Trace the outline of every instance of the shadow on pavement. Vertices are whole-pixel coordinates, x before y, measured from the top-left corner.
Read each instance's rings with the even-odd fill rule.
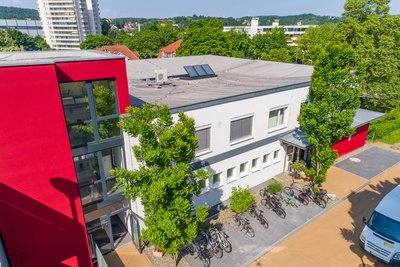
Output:
[[[364,217],[369,218],[380,200],[389,192],[400,183],[400,178],[398,177],[394,179],[394,183],[387,181],[380,181],[377,185],[371,184],[367,186],[361,191],[350,196],[347,200],[351,203],[351,207],[349,213],[353,220],[351,229],[341,228],[341,233],[344,239],[351,242],[350,250],[360,258],[360,267],[367,267],[371,265],[364,263],[364,257],[375,263],[375,267],[382,266],[387,266],[387,265],[375,257],[369,254],[359,246],[359,237],[365,225],[362,219]]]

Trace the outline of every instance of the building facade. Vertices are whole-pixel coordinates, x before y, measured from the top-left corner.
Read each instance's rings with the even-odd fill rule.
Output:
[[[40,20],[20,19],[0,19],[0,29],[8,30],[9,29],[14,29],[31,36],[35,36],[40,35],[38,36],[44,37],[44,33],[41,21]]]
[[[123,198],[120,188],[116,187],[115,178],[110,173],[111,168],[125,167],[124,138],[116,123],[129,104],[125,61],[123,57],[98,52],[80,51],[51,51],[49,52],[35,52],[3,53],[0,62],[0,93],[6,101],[1,107],[1,111],[8,114],[0,131],[0,168],[2,172],[0,180],[0,236],[3,241],[0,256],[7,259],[12,266],[92,266],[92,260],[100,260],[102,255],[114,249],[117,245],[133,241],[128,229],[134,233],[130,213],[130,203]],[[105,100],[108,105],[101,105]]]
[[[46,40],[50,47],[57,50],[78,50],[81,42],[83,41],[88,34],[101,34],[101,25],[100,21],[98,1],[96,0],[38,0],[38,8],[41,19]]]

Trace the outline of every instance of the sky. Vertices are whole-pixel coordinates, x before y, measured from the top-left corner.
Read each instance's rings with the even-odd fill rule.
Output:
[[[100,16],[104,18],[127,17],[162,18],[181,16],[200,15],[224,17],[258,16],[265,15],[293,15],[307,13],[311,13],[319,15],[324,15],[339,16],[343,11],[343,6],[346,0],[200,0],[202,1],[194,0],[144,0],[99,0],[100,12]],[[36,0],[0,0],[0,5],[5,6],[11,6],[31,8],[37,9]],[[400,0],[391,0],[391,14],[400,14]]]

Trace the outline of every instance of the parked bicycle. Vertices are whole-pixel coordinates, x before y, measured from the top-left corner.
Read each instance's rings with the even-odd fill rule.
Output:
[[[215,226],[211,224],[209,228],[208,229],[208,233],[212,239],[219,243],[220,246],[225,252],[229,253],[232,251],[232,247],[231,243],[227,240],[227,234],[226,236],[225,232],[221,231]]]
[[[244,217],[240,214],[234,214],[233,217],[233,223],[237,226],[242,226],[241,230],[239,231],[245,230],[247,235],[250,237],[254,237],[255,236],[255,232],[253,228],[250,225],[250,223],[248,219]]]
[[[213,254],[216,258],[222,258],[223,254],[223,251],[218,242],[210,237],[207,233],[201,233],[202,237],[205,241],[206,247],[211,255],[210,254],[210,258]]]
[[[259,209],[257,209],[255,204],[254,204],[250,206],[249,211],[249,215],[254,218],[255,216],[260,223],[265,229],[268,229],[269,225],[268,221],[267,220],[263,215],[263,211]]]
[[[280,200],[275,197],[275,196],[268,192],[267,192],[265,196],[261,201],[261,204],[273,210],[277,215],[283,219],[286,217],[286,213],[284,209],[281,206]]]
[[[286,203],[286,205],[289,205],[296,208],[300,206],[300,202],[290,193],[292,192],[287,192],[284,190],[279,193],[280,199]]]
[[[195,258],[197,258],[201,260],[203,267],[209,267],[210,265],[210,260],[208,256],[207,248],[203,245],[196,242],[192,242],[194,243],[192,245],[188,247],[188,249],[191,255],[192,255],[196,254]]]
[[[298,187],[292,185],[292,186],[284,188],[285,193],[293,197],[298,200],[298,201],[304,205],[308,205],[310,200],[306,192]]]
[[[268,193],[269,194],[271,195],[273,203],[277,206],[280,207],[282,207],[282,204],[278,198],[273,194],[271,194],[267,191],[268,190],[264,188],[259,191],[260,196],[262,197],[261,204],[264,204],[262,205],[266,206],[264,200],[265,202],[265,199]],[[269,206],[268,208],[270,208]]]
[[[306,185],[303,190],[309,197],[313,202],[322,208],[325,208],[327,204],[326,197],[327,192],[326,190],[315,188],[314,184],[309,184],[311,185]]]

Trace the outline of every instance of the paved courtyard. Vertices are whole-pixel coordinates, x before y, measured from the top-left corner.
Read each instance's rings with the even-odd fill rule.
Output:
[[[246,266],[263,255],[266,251],[271,249],[276,243],[309,220],[324,211],[311,201],[308,206],[301,205],[297,208],[283,205],[287,215],[285,219],[280,218],[271,210],[264,208],[260,208],[264,211],[264,215],[267,219],[269,223],[269,229],[264,229],[259,223],[256,218],[252,218],[247,214],[244,216],[249,219],[251,225],[255,231],[255,237],[252,238],[247,236],[244,231],[240,231],[240,227],[234,227],[229,224],[224,226],[224,231],[229,236],[228,240],[232,243],[232,253],[224,253],[222,259],[211,258],[210,266],[218,266],[223,267],[227,266],[231,267],[238,266]],[[201,261],[188,253],[185,257],[192,267],[202,266]]]
[[[372,147],[368,149],[347,159],[336,164],[335,166],[342,169],[366,179],[370,179],[376,176],[397,163],[400,162],[400,153],[393,152],[388,150],[376,147]]]

